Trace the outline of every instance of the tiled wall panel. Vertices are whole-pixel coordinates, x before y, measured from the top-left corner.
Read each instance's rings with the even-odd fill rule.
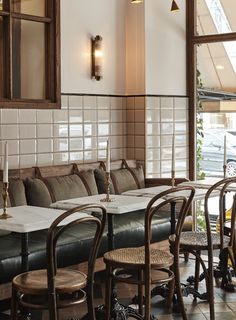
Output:
[[[104,159],[106,155],[106,142],[109,136],[111,140],[111,155],[112,159],[126,158],[126,98],[122,97],[96,96],[66,95],[62,95],[62,110],[18,110],[0,109],[0,141],[1,145],[0,152],[1,159],[3,154],[3,142],[7,140],[9,145],[9,167],[12,168],[28,167],[37,165],[41,166],[45,165],[60,164],[77,161],[82,162],[90,162]]]
[[[188,99],[184,97],[154,97],[146,97],[146,173],[147,177],[170,177],[172,153],[172,136],[175,135],[175,156],[176,160],[175,165],[176,177],[188,177],[189,173],[188,172]]]
[[[188,177],[188,100],[183,97],[133,96],[125,97],[82,95],[62,95],[62,110],[34,110],[0,109],[0,158],[3,154],[3,142],[7,139],[9,146],[9,167],[14,168],[60,164],[71,162],[91,162],[106,159],[106,142],[109,136],[111,143],[111,156],[114,160],[124,158],[146,161],[146,176],[151,177],[169,177],[171,168],[171,145],[173,132],[175,135],[176,172],[177,176]]]

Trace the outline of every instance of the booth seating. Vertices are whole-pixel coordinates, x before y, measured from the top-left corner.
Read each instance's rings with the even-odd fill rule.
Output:
[[[77,163],[62,165],[29,168],[17,170],[9,170],[9,206],[13,206],[30,205],[42,207],[48,207],[55,201],[91,195],[105,192],[105,164],[101,162],[81,164]],[[142,164],[133,160],[118,160],[111,163],[111,176],[112,182],[111,193],[121,193],[128,190],[157,185],[170,185],[170,179],[145,179]],[[58,243],[58,267],[64,267],[87,261],[88,257],[88,248],[93,236],[89,225],[85,227],[78,226],[71,230],[65,233]],[[140,246],[144,243],[144,219],[143,212],[136,211],[116,216],[114,220],[115,248]],[[21,272],[21,238],[20,234],[7,232],[0,230],[0,241],[1,245],[0,256],[0,284],[8,283],[13,277]],[[42,231],[32,232],[29,236],[29,266],[30,270],[45,268],[46,262],[46,257],[45,250],[47,229]],[[154,222],[153,236],[152,241],[156,242],[168,239],[170,232],[170,222],[167,214],[164,211]],[[102,256],[107,250],[107,230],[104,231],[98,256]],[[191,218],[187,225],[187,230],[191,229]],[[177,184],[187,179],[177,179]],[[2,181],[0,181],[0,193],[2,190]],[[0,196],[0,207],[2,207],[2,200]]]

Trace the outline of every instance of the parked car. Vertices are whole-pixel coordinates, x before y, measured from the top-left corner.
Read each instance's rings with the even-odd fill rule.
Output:
[[[226,133],[227,147],[226,155],[227,161],[227,176],[236,176],[236,131],[230,131],[222,129],[209,129],[204,132],[202,151],[202,155],[203,159],[199,162],[203,172],[205,172],[206,176],[218,176],[222,177],[223,173],[224,149],[224,136]]]

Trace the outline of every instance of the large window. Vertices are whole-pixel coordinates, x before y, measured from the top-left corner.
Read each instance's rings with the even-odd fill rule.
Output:
[[[60,106],[60,82],[59,27],[59,1],[55,0],[0,0],[0,107],[7,108],[55,108]]]
[[[190,152],[189,156],[190,160],[190,178],[195,180],[196,174],[196,169],[202,168],[205,175],[223,175],[223,157],[222,148],[224,136],[227,132],[228,146],[233,150],[228,150],[229,175],[235,175],[236,171],[236,156],[235,159],[235,170],[232,166],[232,154],[236,153],[231,141],[235,139],[236,103],[236,23],[235,15],[236,5],[236,0],[190,0],[186,2],[187,8],[187,17],[188,79],[188,92],[190,103],[189,121],[190,127],[190,144],[189,148]],[[202,173],[197,176],[202,178]]]

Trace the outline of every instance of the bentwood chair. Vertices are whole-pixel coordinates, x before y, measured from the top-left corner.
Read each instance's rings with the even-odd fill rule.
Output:
[[[94,272],[95,261],[104,229],[106,218],[106,211],[103,206],[95,204],[89,204],[76,207],[61,214],[51,225],[48,231],[46,244],[47,264],[47,269],[26,272],[15,277],[12,282],[12,298],[11,319],[14,320],[18,319],[18,309],[21,305],[27,309],[48,309],[49,313],[49,320],[58,320],[58,309],[65,308],[77,305],[87,300],[88,316],[90,320],[95,320],[93,292]],[[74,269],[62,268],[57,268],[57,254],[56,247],[58,240],[64,233],[72,227],[87,223],[94,226],[94,238],[91,245],[88,262],[88,275]],[[87,215],[82,213],[86,209],[92,210],[97,209],[102,212],[100,219],[91,215]],[[87,286],[87,295],[83,289]]]
[[[206,193],[204,201],[204,212],[206,231],[187,231],[182,233],[180,239],[180,251],[186,253],[192,253],[196,259],[195,266],[194,289],[198,291],[200,264],[202,267],[204,276],[206,283],[207,295],[210,311],[210,318],[211,320],[215,319],[214,310],[214,299],[213,276],[213,250],[220,250],[220,256],[224,258],[221,262],[222,282],[222,288],[227,281],[227,272],[228,258],[230,259],[235,273],[236,271],[233,251],[235,228],[236,200],[233,201],[231,220],[230,236],[226,236],[224,233],[225,215],[225,193],[232,183],[236,183],[236,177],[229,178],[223,179],[214,184]],[[220,233],[212,233],[211,228],[209,214],[209,199],[217,195],[219,202],[219,219]],[[208,265],[206,266],[203,259],[201,257],[201,253],[203,250],[208,252]],[[174,242],[174,237],[171,235],[169,239],[171,246]]]
[[[167,302],[171,302],[175,285],[179,303],[182,307],[183,320],[186,316],[181,293],[179,269],[174,272],[170,269],[174,266],[178,264],[179,254],[179,242],[184,220],[192,202],[195,191],[192,187],[182,187],[184,186],[169,189],[153,197],[150,201],[146,209],[144,218],[145,232],[144,247],[125,248],[117,249],[105,253],[104,257],[104,261],[106,265],[106,293],[105,297],[106,313],[106,320],[111,319],[111,291],[112,283],[116,282],[120,282],[137,285],[138,289],[139,311],[139,315],[143,317],[143,286],[145,289],[145,314],[143,319],[149,320],[151,311],[151,289],[152,285],[156,285],[169,284],[170,292]],[[175,245],[173,255],[167,251],[157,249],[151,245],[152,235],[152,220],[154,216],[158,216],[166,205],[170,205],[177,202],[180,204],[180,211],[179,216],[175,230]],[[188,195],[186,199],[186,191]],[[160,272],[162,276],[160,279]]]

